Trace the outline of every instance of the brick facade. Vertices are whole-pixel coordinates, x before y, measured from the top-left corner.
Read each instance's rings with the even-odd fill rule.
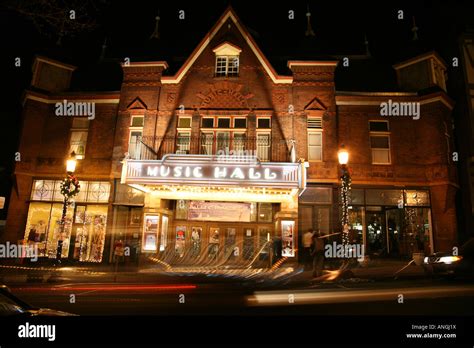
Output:
[[[232,10],[228,10],[175,76],[164,76],[167,66],[165,62],[134,62],[123,66],[124,76],[120,93],[84,93],[80,95],[57,91],[53,94],[27,91],[23,111],[23,126],[19,150],[22,159],[16,164],[15,175],[16,184],[12,191],[6,230],[3,240],[23,239],[33,178],[63,179],[64,173],[64,162],[69,150],[71,118],[54,116],[54,103],[64,99],[96,102],[96,118],[90,122],[85,158],[79,162],[77,176],[82,180],[103,180],[113,182],[121,177],[121,161],[128,150],[130,121],[133,115],[144,115],[143,136],[157,139],[152,146],[158,150],[161,137],[176,137],[178,114],[183,107],[183,115],[192,117],[191,135],[199,136],[200,117],[215,115],[240,115],[247,118],[247,137],[254,138],[256,134],[256,117],[261,116],[272,116],[271,138],[273,144],[296,140],[296,157],[308,160],[308,145],[307,118],[313,116],[322,117],[322,162],[310,162],[307,177],[309,185],[328,185],[335,189],[339,186],[340,170],[336,154],[343,143],[350,153],[350,166],[353,188],[426,188],[431,193],[432,227],[435,250],[446,250],[457,244],[454,194],[457,188],[454,166],[450,160],[453,151],[450,123],[452,103],[443,91],[422,96],[391,93],[346,93],[335,90],[334,75],[337,61],[289,62],[290,76],[278,76],[243,27]],[[387,165],[372,165],[369,131],[369,120],[388,120],[390,125],[390,141],[391,163]],[[226,40],[240,48],[239,76],[230,78],[214,77],[216,60],[213,49]],[[388,99],[403,102],[421,102],[421,118],[416,121],[409,117],[380,117],[380,104]],[[198,153],[198,146],[191,143],[191,153]],[[108,225],[112,225],[112,212],[110,203]],[[333,225],[337,225],[338,220],[336,212],[332,216]]]

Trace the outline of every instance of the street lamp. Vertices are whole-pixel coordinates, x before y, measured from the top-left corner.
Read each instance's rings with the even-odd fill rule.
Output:
[[[75,152],[73,151],[70,156],[66,161],[66,170],[67,174],[66,178],[62,182],[60,188],[62,194],[64,198],[63,203],[63,210],[62,210],[60,234],[58,238],[58,242],[56,256],[56,263],[59,264],[61,263],[61,257],[63,244],[65,237],[65,231],[67,208],[70,203],[71,205],[71,198],[72,198],[79,193],[80,186],[78,181],[74,174],[75,168],[76,170],[77,161]]]
[[[66,164],[66,170],[68,174],[71,173],[71,174],[74,173],[76,166],[77,162],[76,157],[75,151],[71,152],[70,157],[67,159]]]
[[[349,154],[343,144],[338,152],[338,160],[342,170],[342,174],[340,178],[341,182],[341,190],[342,212],[342,220],[341,220],[343,232],[342,235],[342,239],[343,245],[349,244],[349,213],[348,208],[349,202],[348,202],[351,186],[351,180],[350,173],[348,168]]]

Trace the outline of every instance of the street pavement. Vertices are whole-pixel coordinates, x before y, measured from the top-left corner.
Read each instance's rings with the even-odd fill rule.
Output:
[[[58,267],[0,266],[1,282],[9,286],[14,294],[34,306],[56,309],[82,315],[121,315],[210,314],[351,314],[454,314],[459,315],[472,314],[474,306],[474,284],[461,281],[449,281],[442,279],[432,279],[426,276],[421,266],[398,261],[390,261],[351,269],[344,272],[326,270],[324,277],[314,279],[311,272],[298,265],[285,264],[277,269],[215,269],[175,268],[165,271],[157,267],[135,268],[120,268],[116,273],[112,267]],[[400,303],[400,294],[404,299]]]

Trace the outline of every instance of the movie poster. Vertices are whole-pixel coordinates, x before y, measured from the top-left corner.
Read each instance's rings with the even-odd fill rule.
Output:
[[[177,226],[176,229],[176,235],[175,250],[177,254],[181,257],[185,256],[184,255],[185,249],[185,240],[186,230],[186,226]]]
[[[192,255],[193,257],[197,257],[200,253],[201,248],[201,244],[202,228],[200,227],[192,227],[191,241],[192,245]]]
[[[157,251],[157,242],[158,224],[159,216],[155,215],[146,215],[144,221],[143,245],[143,251]]]
[[[285,257],[294,257],[295,255],[294,244],[294,228],[295,222],[293,221],[288,221],[284,220],[281,222],[282,234],[282,256]]]

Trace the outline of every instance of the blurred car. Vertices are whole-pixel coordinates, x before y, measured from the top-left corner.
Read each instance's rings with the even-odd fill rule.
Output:
[[[27,316],[25,317],[34,316],[77,316],[71,313],[45,308],[36,308],[31,306],[14,295],[13,295],[8,287],[4,285],[0,285],[0,316]]]
[[[474,238],[470,238],[460,249],[458,255],[455,255],[451,252],[437,252],[424,258],[423,266],[426,272],[431,275],[440,275],[454,277],[465,277],[474,278]]]

